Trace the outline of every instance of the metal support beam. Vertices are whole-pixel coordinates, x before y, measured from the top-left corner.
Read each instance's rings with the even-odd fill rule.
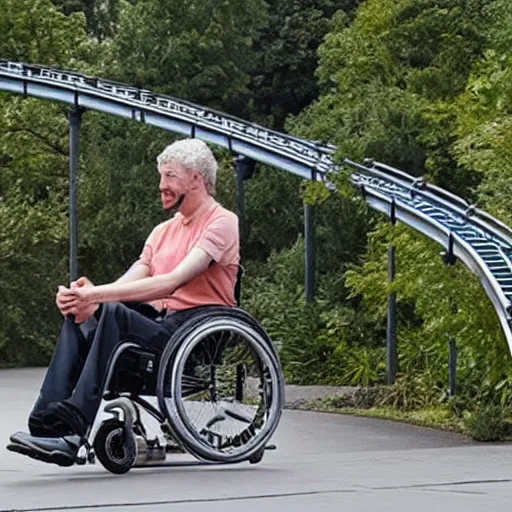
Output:
[[[315,210],[314,206],[308,204],[304,204],[305,240],[305,297],[308,302],[314,299],[316,289],[316,278],[315,274],[316,266],[315,227]]]
[[[313,301],[316,291],[316,248],[315,225],[315,206],[304,203],[305,256],[305,298],[307,302]],[[312,173],[312,180],[316,179],[314,170]]]
[[[77,216],[77,174],[79,159],[79,140],[81,120],[84,109],[76,106],[71,112],[69,116],[69,201],[69,241],[69,257],[70,281],[78,279],[77,251],[78,241]]]
[[[390,385],[394,383],[398,369],[398,362],[396,342],[396,292],[391,292],[388,297],[388,307],[387,330],[386,342],[387,352],[386,368],[387,374],[387,384]],[[388,280],[390,284],[393,283],[395,276],[395,247],[391,244],[388,248]]]
[[[239,218],[240,230],[240,241],[241,253],[243,253],[248,237],[248,231],[245,216],[245,203],[244,182],[252,178],[256,170],[255,166],[256,162],[242,155],[239,155],[233,159],[236,171],[236,202],[237,214]]]
[[[245,204],[244,187],[244,183],[243,176],[239,169],[239,162],[240,161],[236,160],[237,165],[236,180],[236,202],[237,214],[239,218],[241,246],[243,247],[245,243],[246,226],[245,223]]]
[[[449,344],[449,396],[453,397],[456,393],[456,377],[457,357],[457,353],[456,342],[455,337],[451,336],[450,335]]]

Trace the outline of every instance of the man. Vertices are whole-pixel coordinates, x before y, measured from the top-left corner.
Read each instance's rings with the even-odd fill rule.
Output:
[[[67,287],[59,285],[55,302],[65,319],[51,363],[28,421],[30,434],[21,432],[12,435],[8,449],[42,461],[67,466],[75,462],[79,441],[87,435],[100,405],[110,356],[122,339],[129,338],[141,345],[161,351],[176,328],[202,308],[212,305],[235,305],[234,290],[239,260],[238,218],[235,214],[223,208],[214,200],[217,163],[211,151],[205,143],[197,139],[186,139],[170,144],[157,158],[162,205],[165,210],[177,213],[169,220],[155,227],[147,240],[140,257],[124,275],[113,283],[96,286],[84,276]],[[125,305],[135,301],[144,304],[146,315]]]

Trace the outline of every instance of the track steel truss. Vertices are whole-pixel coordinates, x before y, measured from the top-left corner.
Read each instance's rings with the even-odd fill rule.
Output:
[[[512,345],[512,230],[494,218],[443,189],[426,183],[422,178],[416,179],[403,172],[381,163],[370,161],[360,164],[345,159],[344,163],[352,169],[351,180],[361,191],[366,202],[375,209],[388,215],[391,219],[400,221],[436,241],[447,249],[443,256],[446,263],[453,263],[457,257],[471,270],[479,276],[483,285],[497,312],[511,351]]]
[[[60,101],[77,107],[109,113],[155,126],[190,137],[195,137],[258,161],[293,173],[307,179],[321,180],[328,184],[327,174],[338,170],[334,160],[335,147],[286,135],[192,103],[114,82],[77,73],[0,59],[0,89],[8,92]],[[351,180],[361,190],[370,206],[406,224],[438,242],[446,248],[447,263],[457,257],[478,275],[497,312],[511,351],[512,343],[512,230],[494,218],[446,191],[384,164],[367,161],[362,165],[345,159],[344,164],[352,169]]]
[[[190,137],[195,137],[266,164],[294,173],[306,179],[312,179],[312,172],[316,171],[315,178],[320,179],[333,165],[332,156],[335,148],[321,145],[267,129],[226,114],[179,99],[123,84],[78,73],[0,59],[0,89],[27,96],[32,96],[59,101],[78,107],[107,113],[138,121]]]

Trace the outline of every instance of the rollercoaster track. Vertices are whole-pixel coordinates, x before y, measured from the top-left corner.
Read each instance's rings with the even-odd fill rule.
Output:
[[[154,126],[190,137],[195,137],[266,164],[294,173],[306,179],[311,179],[313,172],[320,179],[333,165],[333,147],[323,146],[261,127],[238,118],[179,99],[111,81],[76,73],[0,59],[0,89],[27,96],[32,96],[60,101],[78,107],[108,113]]]
[[[327,173],[339,171],[334,159],[335,147],[301,139],[267,129],[240,119],[178,99],[118,83],[73,72],[0,59],[0,90],[18,94],[60,101],[76,107],[109,113],[155,126],[190,137],[196,137],[262,163],[291,172],[306,179],[320,180],[329,185]],[[378,162],[366,161],[362,164],[345,159],[342,164],[351,169],[351,180],[362,192],[365,199],[371,207],[388,215],[392,221],[398,220],[438,242],[446,249],[445,262],[452,263],[458,258],[480,277],[484,288],[496,310],[512,353],[512,230],[496,219],[447,191],[426,183],[422,178],[414,178],[404,172]]]
[[[434,240],[447,249],[443,259],[449,264],[455,262],[455,258],[459,258],[466,266],[480,277],[485,290],[497,312],[511,351],[512,347],[512,231],[504,224],[447,191],[426,183],[423,179],[415,179],[405,173],[381,163],[369,161],[362,165],[345,159],[344,164],[355,170],[351,175],[351,181],[358,186],[369,205],[389,216],[392,221],[396,220],[400,221]]]

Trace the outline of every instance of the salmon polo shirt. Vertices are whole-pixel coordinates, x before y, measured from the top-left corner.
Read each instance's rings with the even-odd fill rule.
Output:
[[[235,305],[234,290],[239,265],[239,236],[237,215],[223,207],[212,198],[206,207],[201,207],[190,219],[179,213],[169,220],[162,223],[155,227],[146,242],[140,257],[140,262],[150,267],[152,276],[168,273],[175,269],[188,253],[195,247],[200,248],[210,255],[215,264],[211,264],[205,271],[175,291],[168,298],[150,302],[158,310],[177,311],[203,305]]]

